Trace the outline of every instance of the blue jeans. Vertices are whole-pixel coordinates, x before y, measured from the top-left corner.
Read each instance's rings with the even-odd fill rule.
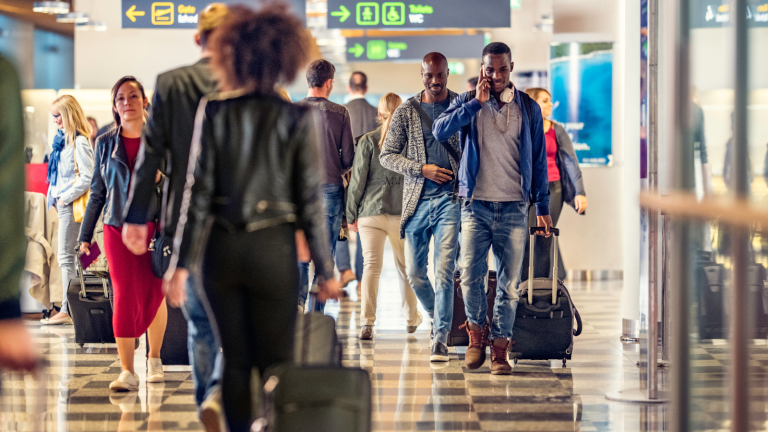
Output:
[[[452,202],[451,194],[419,201],[416,212],[407,223],[405,229],[405,260],[407,277],[417,297],[424,308],[433,320],[433,341],[446,343],[451,327],[453,311],[453,295],[455,260],[458,242],[460,218],[460,205]],[[430,239],[434,236],[435,287],[433,288],[427,274]]]
[[[81,224],[74,221],[73,208],[73,204],[63,206],[57,205],[57,209],[59,222],[58,235],[58,254],[57,258],[61,271],[63,290],[63,298],[61,304],[61,312],[68,314],[67,291],[70,280],[77,277],[76,268],[76,261],[78,258],[74,248],[78,245],[78,238]],[[55,300],[51,299],[52,303]]]
[[[322,186],[324,215],[326,220],[329,234],[330,253],[332,258],[335,256],[336,243],[341,229],[342,213],[345,209],[344,196],[344,187],[340,185],[327,184]],[[303,263],[299,262],[300,280],[299,305],[305,305],[308,296],[309,286],[308,273],[309,275],[309,263]],[[322,312],[325,305],[318,302],[316,310]]]
[[[195,400],[199,408],[201,404],[210,393],[218,384],[221,376],[222,359],[219,342],[216,338],[204,304],[208,300],[203,298],[202,288],[194,276],[190,276],[187,285],[187,301],[182,309],[188,324],[188,346],[189,356],[193,369],[193,376],[195,384]]]
[[[498,338],[512,338],[512,333],[518,299],[518,289],[527,237],[528,211],[528,203],[520,201],[499,203],[475,200],[464,204],[461,214],[462,224],[462,247],[460,260],[461,282],[466,312],[469,322],[483,327],[487,320],[487,303],[485,289],[485,278],[488,271],[487,257],[491,245],[496,260],[497,276],[497,290],[490,336],[491,340]]]
[[[350,253],[350,245],[349,240],[342,242],[337,242],[335,256],[337,266],[340,273],[352,269]],[[357,239],[357,249],[355,259],[355,274],[360,282],[362,280],[364,259],[363,257],[360,237],[358,234]]]

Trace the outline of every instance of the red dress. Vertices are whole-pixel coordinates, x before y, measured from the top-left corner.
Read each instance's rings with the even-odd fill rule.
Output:
[[[121,338],[136,338],[145,333],[152,322],[164,298],[162,290],[162,280],[155,277],[152,271],[150,251],[138,257],[129,251],[123,243],[121,234],[122,228],[104,224],[104,245],[112,283],[114,299],[113,328],[115,336]],[[131,172],[140,146],[140,138],[127,138],[123,137],[122,141],[125,145]],[[148,223],[148,231],[147,246],[152,239],[155,229],[155,223]]]

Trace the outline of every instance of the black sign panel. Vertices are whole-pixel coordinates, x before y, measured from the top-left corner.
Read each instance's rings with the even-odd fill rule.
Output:
[[[164,1],[142,0],[122,0],[122,10],[121,14],[122,20],[122,28],[184,29],[196,29],[199,15],[213,0],[184,0]],[[290,6],[292,12],[306,24],[306,4],[304,0],[285,0]],[[228,4],[244,4],[257,9],[262,2],[255,0],[215,0]]]
[[[328,0],[327,28],[348,29],[364,29],[377,28],[384,29],[425,28],[502,28],[511,26],[511,5],[509,0],[410,0],[396,1],[374,0]]]
[[[691,28],[711,28],[731,26],[734,24],[734,6],[731,1],[703,0],[696,0],[691,3]],[[747,2],[747,25],[750,27],[768,27],[768,0],[752,0]]]
[[[356,38],[347,38],[347,62],[389,61],[408,60],[421,60],[427,53],[435,51],[442,53],[448,58],[462,59],[467,58],[480,58],[484,47],[485,40],[483,35],[457,35],[455,36],[424,36],[402,37]]]

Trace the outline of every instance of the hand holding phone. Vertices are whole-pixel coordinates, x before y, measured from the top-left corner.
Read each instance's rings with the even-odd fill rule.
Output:
[[[480,75],[476,89],[476,94],[475,98],[483,105],[490,97],[490,84],[488,79],[485,75],[483,65],[481,65]]]

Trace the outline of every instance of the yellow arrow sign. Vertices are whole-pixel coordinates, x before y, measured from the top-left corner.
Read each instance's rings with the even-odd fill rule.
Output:
[[[136,18],[134,17],[140,16],[144,16],[146,12],[142,11],[136,11],[136,5],[132,5],[126,13],[126,15],[132,22],[136,22]]]

